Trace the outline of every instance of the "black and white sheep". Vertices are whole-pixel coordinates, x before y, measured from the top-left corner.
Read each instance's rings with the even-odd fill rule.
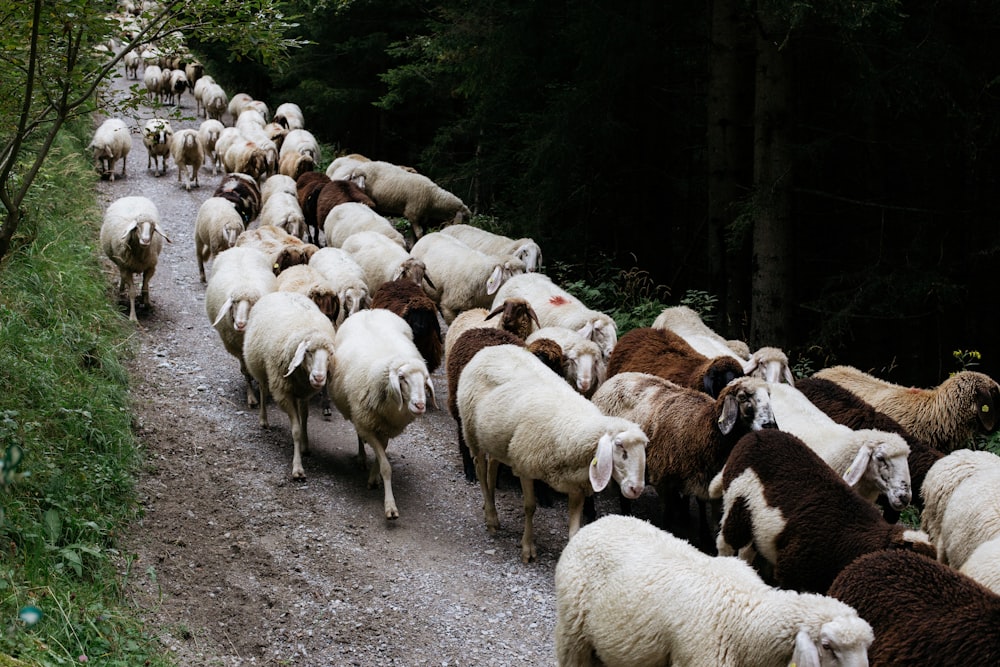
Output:
[[[609,315],[589,308],[578,299],[556,284],[546,275],[535,272],[513,276],[502,285],[495,295],[492,306],[495,308],[505,300],[513,297],[525,299],[536,312],[541,327],[560,326],[576,330],[599,345],[607,362],[617,342],[617,327],[615,322]]]
[[[371,297],[371,307],[387,309],[404,319],[411,328],[414,343],[426,362],[428,372],[432,373],[440,366],[443,354],[443,338],[438,317],[438,307],[422,289],[410,280],[403,278],[383,283]]]
[[[359,312],[344,321],[336,335],[336,366],[329,388],[330,396],[340,413],[353,424],[358,436],[360,462],[367,467],[364,442],[371,447],[376,457],[376,465],[371,467],[368,479],[369,488],[374,487],[380,477],[384,488],[384,511],[386,519],[395,520],[399,515],[391,485],[391,467],[386,452],[390,439],[396,437],[415,419],[426,411],[428,402],[434,405],[434,390],[424,360],[414,345],[410,327],[401,317],[385,309],[372,309]]]
[[[559,667],[634,667],[640,665],[711,665],[717,667],[868,667],[867,650],[873,640],[872,628],[852,607],[826,595],[780,590],[767,585],[750,566],[736,558],[721,558],[705,555],[686,542],[637,518],[609,515],[581,529],[561,553],[555,572],[557,618],[555,632],[556,659]]]
[[[874,632],[874,641],[868,650],[872,667],[906,665],[937,667],[961,665],[1000,665],[1000,596],[958,572],[930,558],[904,551],[879,551],[861,557],[845,567],[829,588],[828,594],[854,607],[863,618],[870,623]]]
[[[608,377],[627,371],[648,373],[662,377],[683,386],[704,392],[713,397],[717,396],[728,383],[734,379],[745,375],[743,365],[732,356],[707,357],[697,352],[682,338],[670,330],[641,327],[630,331],[619,340],[611,354],[608,364]]]
[[[928,533],[936,547],[938,560],[957,569],[961,568],[982,543],[1000,538],[1000,457],[991,452],[961,449],[948,454],[932,466],[925,479],[921,491],[924,501],[924,508],[921,515],[921,528]]]
[[[141,303],[148,308],[150,304],[149,292],[151,280],[155,272],[164,239],[171,242],[161,227],[159,213],[154,203],[149,198],[138,196],[126,196],[115,200],[106,209],[100,231],[100,241],[103,252],[118,268],[120,275],[118,292],[126,291],[129,303],[129,320],[138,321],[136,313],[136,291],[133,274],[141,273],[143,277],[141,292]]]
[[[927,442],[940,451],[946,452],[973,446],[975,434],[992,433],[998,428],[997,411],[1000,407],[1000,385],[987,375],[973,371],[962,371],[953,375],[934,388],[926,389],[907,387],[891,383],[849,366],[837,366],[820,370],[814,376],[836,382],[854,393],[880,411],[895,419],[907,432]]]
[[[233,202],[245,225],[249,225],[260,213],[262,206],[262,197],[260,187],[255,178],[247,174],[239,173],[228,173],[222,179],[214,192],[213,196],[223,197]]]
[[[242,218],[232,202],[224,197],[210,197],[201,204],[196,217],[194,234],[195,238],[196,258],[201,282],[206,283],[205,263],[226,249],[232,248],[245,228]]]
[[[355,164],[347,180],[363,179],[365,192],[373,199],[380,214],[391,216],[403,216],[409,221],[416,239],[422,238],[425,228],[454,222],[461,223],[471,217],[471,211],[460,198],[436,184],[430,178],[385,161],[370,161]]]
[[[512,256],[489,255],[469,247],[457,239],[438,232],[432,232],[422,236],[409,251],[412,256],[424,262],[428,272],[432,275],[436,286],[427,293],[440,305],[442,316],[446,323],[451,323],[460,312],[474,308],[487,308],[493,306],[493,296],[502,285],[516,275],[524,273],[525,266],[522,261]]]
[[[353,234],[345,240],[342,246],[363,269],[368,290],[371,295],[384,283],[402,277],[406,277],[421,286],[425,281],[430,287],[435,284],[423,261],[413,256],[383,234],[371,231],[364,231]]]
[[[152,169],[157,176],[164,174],[166,170],[173,134],[173,130],[169,122],[164,119],[155,118],[147,121],[143,129],[143,143],[147,150],[147,169]]]
[[[686,525],[688,498],[709,501],[708,485],[722,469],[736,442],[744,435],[752,431],[777,428],[771,408],[769,384],[758,378],[743,377],[735,379],[714,399],[703,392],[681,386],[657,376],[645,373],[625,372],[613,376],[598,389],[591,400],[604,413],[635,421],[650,438],[646,453],[646,483],[655,487],[664,511],[664,526],[682,536],[689,532]],[[707,524],[698,526],[706,533]],[[705,534],[698,537],[705,543]],[[702,544],[709,549],[715,545]]]
[[[911,494],[911,505],[922,509],[923,501],[919,491],[927,472],[933,464],[945,455],[921,439],[910,434],[893,419],[875,409],[852,392],[832,381],[814,377],[797,379],[795,387],[833,420],[852,429],[876,429],[901,435],[910,447],[910,453],[907,458],[912,489],[919,492]],[[900,515],[899,511],[892,508],[884,497],[880,495],[878,502],[890,523],[896,522]]]
[[[466,224],[455,224],[443,227],[440,232],[454,237],[467,245],[487,254],[496,255],[511,255],[523,261],[527,272],[535,272],[541,269],[543,259],[541,248],[533,239],[527,238],[514,239]]]
[[[771,383],[772,409],[781,429],[793,434],[808,445],[862,497],[874,503],[881,493],[886,498],[890,506],[897,511],[904,509],[910,502],[912,494],[908,460],[910,449],[904,438],[897,433],[872,429],[855,430],[836,422],[814,404],[800,390],[788,385]]]
[[[271,268],[270,259],[262,251],[252,248],[242,248],[234,247],[219,253],[214,262],[212,275],[206,287],[205,302],[207,316],[217,332],[226,351],[236,358],[240,365],[240,371],[246,381],[246,400],[249,407],[258,406],[258,399],[253,387],[253,378],[247,368],[243,352],[244,336],[252,308],[264,295],[276,290],[276,280]]]
[[[723,499],[722,525],[717,540],[718,554],[727,556],[751,546],[772,566],[775,580],[779,586],[802,591],[825,592],[840,571],[862,554],[885,549],[909,549],[933,557],[935,550],[925,533],[908,529],[903,525],[889,524],[874,505],[860,496],[808,446],[792,434],[770,428],[742,436],[733,449],[722,472],[710,483],[710,496]]]
[[[500,463],[508,464],[521,481],[524,505],[525,523],[521,543],[521,559],[526,563],[537,558],[532,518],[536,507],[534,480],[543,481],[556,491],[568,495],[570,539],[580,528],[585,497],[603,489],[614,478],[624,495],[632,500],[640,496],[644,488],[645,449],[648,439],[636,423],[624,419],[603,415],[595,405],[578,393],[529,351],[517,345],[500,345],[485,348],[476,353],[460,374],[457,391],[457,403],[464,438],[473,456],[484,499],[484,512],[487,529],[493,534],[499,526],[495,502],[496,475]]]
[[[273,121],[290,130],[305,128],[304,117],[301,107],[294,103],[286,102],[278,105],[273,116]]]
[[[251,310],[244,338],[244,355],[247,368],[260,387],[259,420],[261,428],[269,428],[267,413],[267,396],[271,396],[289,418],[293,443],[292,480],[306,479],[300,456],[309,450],[307,424],[310,398],[324,389],[334,364],[334,339],[336,334],[330,319],[308,298],[299,293],[278,291],[263,295]]]
[[[190,190],[193,182],[194,187],[200,187],[198,173],[205,160],[205,150],[197,129],[181,129],[176,132],[171,141],[170,153],[177,169],[177,177],[178,183],[184,182],[185,190]]]
[[[116,118],[108,118],[96,130],[87,148],[92,151],[95,162],[95,166],[102,176],[107,176],[112,183],[115,179],[117,161],[122,160],[122,177],[126,177],[127,165],[127,158],[132,146],[132,138],[128,127],[123,120]]]

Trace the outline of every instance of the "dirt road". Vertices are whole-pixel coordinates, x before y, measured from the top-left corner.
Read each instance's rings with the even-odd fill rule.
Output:
[[[381,488],[367,490],[365,475],[357,465],[354,429],[338,415],[325,422],[316,404],[309,418],[312,454],[304,459],[307,482],[291,482],[291,437],[285,413],[271,405],[271,431],[260,430],[256,413],[245,408],[243,381],[236,360],[226,353],[208,319],[194,255],[193,230],[197,210],[222,178],[202,167],[200,188],[188,192],[180,185],[172,162],[165,176],[152,175],[137,127],[154,113],[145,108],[140,119],[128,119],[135,132],[127,177],[98,184],[99,198],[104,205],[123,195],[145,195],[155,202],[172,243],[166,244],[151,286],[152,310],[140,312],[136,334],[139,352],[131,366],[136,429],[148,461],[137,486],[147,512],[125,538],[125,553],[136,555],[130,569],[130,593],[181,665],[551,665],[555,608],[552,572],[568,533],[565,501],[535,514],[539,561],[523,566],[518,557],[523,516],[519,493],[502,489],[497,498],[502,528],[494,538],[485,531],[479,487],[465,483],[457,450],[455,423],[446,411],[446,383],[441,370],[433,378],[440,409],[422,416],[388,447],[400,519],[390,523],[383,517]],[[184,114],[194,116],[194,98],[184,95],[181,104]],[[174,128],[198,126],[199,121],[173,122]]]

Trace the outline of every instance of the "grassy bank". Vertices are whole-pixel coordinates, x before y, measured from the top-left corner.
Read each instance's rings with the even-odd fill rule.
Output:
[[[0,652],[32,664],[61,665],[95,661],[102,665],[166,665],[157,644],[145,635],[123,593],[123,579],[128,573],[131,558],[117,549],[117,535],[139,512],[132,484],[141,459],[131,431],[127,375],[120,361],[129,355],[130,325],[109,303],[97,239],[102,214],[94,192],[95,173],[84,154],[91,128],[84,126],[64,131],[36,183],[15,246],[0,267],[0,453],[7,453],[0,485]],[[32,625],[34,609],[42,614]]]

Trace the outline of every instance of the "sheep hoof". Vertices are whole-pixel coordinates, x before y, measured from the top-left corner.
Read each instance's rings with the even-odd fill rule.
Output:
[[[298,472],[293,472],[292,477],[293,481],[298,482],[303,482],[307,479],[304,471],[296,471]]]
[[[399,518],[398,510],[394,507],[386,509],[385,514],[387,520],[395,520]]]
[[[522,548],[522,562],[526,564],[535,561],[537,557],[536,550],[533,545],[528,549]]]

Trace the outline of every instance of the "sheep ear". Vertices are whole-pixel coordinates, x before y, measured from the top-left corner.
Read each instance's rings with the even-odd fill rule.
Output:
[[[737,398],[731,393],[728,393],[723,400],[722,410],[717,423],[720,430],[723,435],[728,435],[732,430],[737,420],[739,413],[739,407]]]
[[[168,243],[173,243],[170,239],[158,226],[154,226],[154,232],[157,233],[165,239]]]
[[[580,335],[586,339],[591,340],[593,335],[594,329],[594,325],[592,322],[588,323],[577,330]]]
[[[136,229],[138,224],[136,220],[133,220],[131,224],[126,228],[121,237],[122,239],[126,239],[132,231]]]
[[[758,369],[758,360],[751,356],[750,360],[740,361],[745,375],[750,376]]]
[[[528,304],[527,306],[529,314],[531,318],[535,323],[538,328],[542,328],[538,317],[534,309]]]
[[[856,486],[864,474],[870,462],[873,452],[871,447],[863,446],[859,450],[855,458],[844,473],[843,478],[846,483],[852,487]]]
[[[224,303],[220,309],[219,313],[216,319],[211,326],[216,327],[222,320],[230,311],[232,307],[233,302],[230,296]]]
[[[614,440],[611,435],[605,434],[600,439],[597,448],[595,456],[590,465],[589,470],[589,476],[594,492],[601,492],[609,483],[612,475],[613,465]]]
[[[818,650],[816,646],[805,629],[800,629],[795,638],[795,645],[790,664],[796,667],[820,667],[820,662]]]
[[[428,285],[431,289],[435,290],[437,289],[433,282],[432,281],[429,275],[425,272],[423,276],[423,279]]]
[[[397,400],[399,408],[400,409],[404,408],[404,404],[400,378],[400,369],[394,368],[389,370],[389,381],[391,393]]]
[[[783,369],[783,379],[785,383],[791,386],[794,386],[794,377],[790,369],[786,364]]]
[[[287,377],[292,374],[297,367],[303,362],[310,341],[305,340],[300,342],[296,350],[284,376]]]
[[[490,295],[494,294],[500,288],[502,281],[503,267],[499,265],[496,265],[486,284],[487,288],[487,294]]]
[[[494,309],[484,317],[484,321],[488,320],[492,318],[505,311],[507,306],[506,302]]]

